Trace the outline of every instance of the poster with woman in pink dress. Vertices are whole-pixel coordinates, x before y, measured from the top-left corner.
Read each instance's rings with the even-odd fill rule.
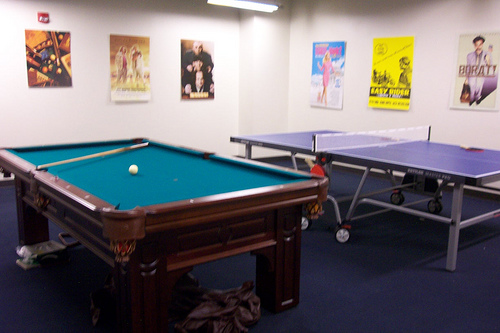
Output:
[[[315,106],[333,109],[342,109],[343,105],[343,86],[345,55],[345,41],[339,42],[321,42],[313,43],[312,75],[311,79],[310,102],[311,106]]]

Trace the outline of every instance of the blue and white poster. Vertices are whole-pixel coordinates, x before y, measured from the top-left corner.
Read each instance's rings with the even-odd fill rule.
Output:
[[[341,110],[343,106],[344,68],[345,60],[345,41],[340,41],[336,42],[317,42],[313,43],[312,71],[310,95],[310,104],[313,106]]]

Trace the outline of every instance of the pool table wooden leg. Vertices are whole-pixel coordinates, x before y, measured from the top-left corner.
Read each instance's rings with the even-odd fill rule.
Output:
[[[168,331],[169,315],[169,306],[171,302],[172,292],[177,281],[186,273],[192,270],[193,265],[174,262],[167,270],[167,263],[170,252],[165,248],[176,242],[168,239],[165,235],[157,234],[138,241],[136,249],[131,255],[129,262],[115,262],[115,268],[114,272],[117,292],[118,312],[118,332],[161,332]],[[262,307],[273,312],[280,312],[296,306],[299,302],[302,204],[296,206],[280,208],[267,216],[274,216],[269,223],[273,224],[272,230],[274,241],[266,242],[269,246],[251,251],[256,257],[256,293],[261,299]],[[220,254],[215,253],[207,256],[214,255],[215,260]],[[199,262],[206,262],[207,258]],[[170,231],[170,235],[176,234]],[[192,256],[187,259],[193,260]]]
[[[31,245],[49,240],[49,230],[47,218],[40,213],[37,209],[28,204],[25,198],[32,202],[35,200],[31,198],[26,198],[33,196],[26,183],[17,178],[15,179],[16,189],[16,200],[18,221],[19,245]]]
[[[183,275],[191,271],[193,267],[187,267],[167,273],[165,256],[158,252],[154,242],[149,245],[141,244],[131,256],[129,262],[115,262],[114,274],[117,302],[117,332],[167,332],[170,318],[168,312],[174,286]]]
[[[256,262],[256,293],[261,299],[262,306],[268,310],[275,312],[280,312],[296,306],[299,302],[300,272],[301,238],[301,218],[302,206],[297,206],[278,211],[276,223],[277,242],[275,246],[251,252],[257,255]]]

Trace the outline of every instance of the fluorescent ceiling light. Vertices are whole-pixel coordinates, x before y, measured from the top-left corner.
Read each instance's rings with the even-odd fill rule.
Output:
[[[275,11],[280,7],[276,4],[249,1],[239,0],[207,0],[208,4],[225,6],[244,9],[259,11],[266,12],[270,13]]]

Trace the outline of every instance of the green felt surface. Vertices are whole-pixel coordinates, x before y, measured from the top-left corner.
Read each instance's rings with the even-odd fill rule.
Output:
[[[203,153],[151,142],[148,147],[48,168],[48,172],[116,206],[123,210],[132,209],[138,206],[145,206],[188,199],[193,199],[205,196],[302,181],[310,177],[290,172],[277,171],[272,168],[251,165],[244,161],[237,161],[216,156],[204,160]],[[110,150],[135,144],[128,141],[82,145],[66,145],[36,148],[12,149],[11,152],[36,166],[48,163]],[[136,164],[140,170],[137,175],[131,175],[128,170],[131,164]]]

